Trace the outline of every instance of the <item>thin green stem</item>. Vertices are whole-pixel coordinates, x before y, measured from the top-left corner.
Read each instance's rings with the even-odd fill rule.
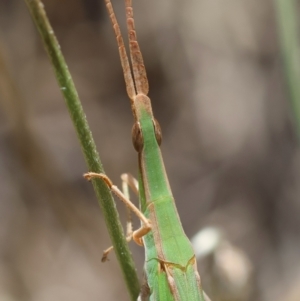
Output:
[[[53,66],[58,83],[63,95],[80,142],[89,171],[100,173],[104,173],[102,165],[90,130],[81,104],[70,73],[67,66],[52,28],[49,22],[45,12],[43,3],[38,0],[25,0],[34,21],[39,31],[45,47]],[[102,210],[105,220],[115,251],[117,257],[121,266],[124,278],[132,300],[136,300],[139,293],[139,284],[133,260],[128,247],[119,218],[112,195],[104,182],[98,179],[92,180],[99,204]]]
[[[299,26],[298,20],[299,16],[297,6],[295,0],[276,0],[277,15],[278,23],[278,28],[280,41],[282,52],[285,71],[286,78],[289,91],[289,95],[291,100],[294,113],[296,121],[298,136],[300,136],[300,63]]]

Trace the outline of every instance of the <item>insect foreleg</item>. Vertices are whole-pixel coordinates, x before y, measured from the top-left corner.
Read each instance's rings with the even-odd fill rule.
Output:
[[[95,172],[91,172],[84,174],[84,177],[89,180],[96,178],[102,179],[112,192],[128,207],[131,211],[135,213],[138,218],[142,221],[142,226],[138,229],[133,232],[132,237],[135,242],[140,245],[143,245],[142,238],[145,235],[151,230],[151,224],[150,222],[145,216],[124,194],[117,186],[113,185],[112,181],[104,174],[94,173]]]
[[[135,194],[137,196],[139,196],[139,189],[138,182],[132,175],[128,173],[125,173],[121,175],[122,183],[123,181],[124,185],[127,185],[127,187],[129,186]]]

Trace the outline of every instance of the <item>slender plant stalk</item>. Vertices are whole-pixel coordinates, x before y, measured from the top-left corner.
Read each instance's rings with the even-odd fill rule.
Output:
[[[276,0],[277,15],[278,23],[278,28],[282,52],[285,71],[287,83],[289,91],[289,95],[291,100],[294,113],[296,121],[298,136],[300,136],[300,53],[299,49],[300,49],[299,41],[300,35],[298,17],[299,19],[299,14],[295,0]]]
[[[25,0],[34,21],[39,31],[45,47],[53,66],[58,83],[63,95],[78,136],[84,155],[89,170],[98,173],[104,173],[102,165],[90,130],[72,78],[67,66],[52,28],[49,22],[45,12],[43,3],[38,0]],[[102,180],[94,179],[92,181],[98,200],[100,206],[102,210],[109,233],[118,259],[123,273],[124,278],[132,300],[136,300],[139,293],[139,284],[134,263],[126,242],[116,209],[114,201],[109,190]]]

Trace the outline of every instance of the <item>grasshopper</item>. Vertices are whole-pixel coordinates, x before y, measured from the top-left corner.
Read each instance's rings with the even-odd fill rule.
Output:
[[[150,99],[147,95],[149,89],[147,77],[142,55],[137,40],[133,15],[132,0],[125,0],[127,29],[128,33],[131,66],[128,58],[119,26],[110,0],[105,0],[107,9],[112,23],[116,38],[128,95],[130,99],[134,120],[132,132],[132,139],[134,147],[138,154],[138,160],[139,174],[138,185],[130,175],[122,175],[123,181],[134,190],[139,192],[140,210],[135,206],[123,192],[116,187],[106,175],[91,172],[84,175],[89,179],[96,177],[101,178],[116,195],[141,219],[141,227],[132,233],[128,233],[127,237],[128,241],[132,239],[137,243],[145,247],[145,265],[144,269],[145,281],[140,294],[138,300],[163,301],[205,301],[194,253],[192,246],[183,229],[175,204],[166,173],[160,149],[162,138],[161,130],[159,124],[153,115]],[[112,247],[104,252],[103,260],[105,260]]]

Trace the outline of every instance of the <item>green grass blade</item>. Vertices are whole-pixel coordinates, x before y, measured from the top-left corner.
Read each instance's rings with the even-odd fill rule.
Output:
[[[70,73],[67,66],[52,28],[47,18],[42,2],[38,0],[25,0],[34,21],[39,31],[45,47],[53,66],[58,83],[63,95],[80,142],[89,171],[100,173],[104,172],[92,135],[90,130],[81,104]],[[93,184],[100,206],[102,210],[113,245],[123,273],[124,278],[132,300],[136,300],[139,293],[139,284],[134,263],[123,234],[123,230],[119,220],[114,201],[110,192],[106,185],[100,180],[94,179]]]
[[[294,113],[296,121],[298,136],[300,136],[300,52],[299,37],[300,39],[299,23],[298,21],[299,15],[297,7],[295,0],[276,0],[276,4],[278,24],[279,39],[280,41],[284,65],[286,78],[289,91],[289,95],[291,100]]]

